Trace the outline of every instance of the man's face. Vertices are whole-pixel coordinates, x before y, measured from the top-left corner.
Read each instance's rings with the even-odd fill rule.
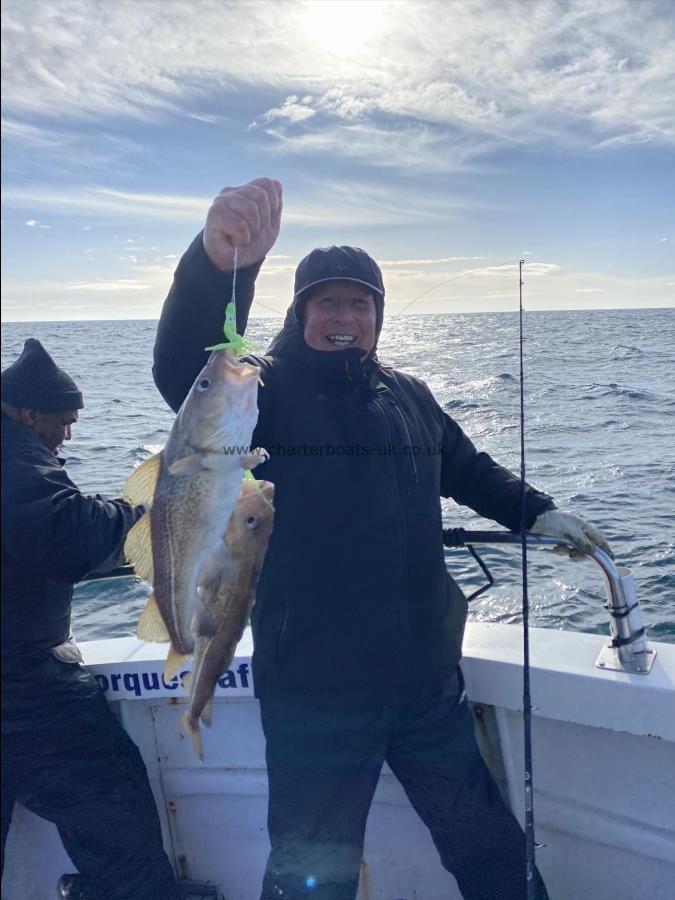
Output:
[[[350,347],[358,347],[366,354],[373,349],[376,339],[376,310],[372,292],[365,287],[356,283],[347,281],[332,281],[318,286],[311,294],[304,307],[304,340],[311,348],[324,351],[340,350]]]
[[[22,416],[24,423],[36,433],[44,445],[51,451],[56,453],[63,442],[71,439],[71,427],[78,419],[78,410],[71,410],[59,412],[47,413],[31,410],[22,410]]]

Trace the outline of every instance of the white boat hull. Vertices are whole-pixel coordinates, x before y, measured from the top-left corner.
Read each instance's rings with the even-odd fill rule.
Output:
[[[532,629],[532,676],[536,839],[546,845],[536,857],[553,900],[673,900],[675,880],[675,645],[653,644],[658,656],[648,676],[602,671],[594,663],[605,640],[600,636]],[[197,761],[191,741],[179,728],[186,695],[179,682],[165,686],[160,677],[166,648],[127,638],[82,644],[83,653],[145,759],[162,819],[166,848],[180,876],[217,885],[226,900],[257,900],[269,846],[266,831],[267,795],[263,738],[250,675],[250,634],[246,632],[230,671],[217,691],[212,729],[204,729],[204,764]],[[522,822],[522,706],[521,631],[517,626],[472,624],[467,627],[463,665],[469,698],[476,706],[479,737],[487,760]],[[359,900],[448,900],[461,897],[452,878],[441,866],[430,838],[392,774],[384,768],[368,822]],[[2,895],[5,900],[53,900],[58,876],[73,870],[54,827],[17,806],[8,842]]]

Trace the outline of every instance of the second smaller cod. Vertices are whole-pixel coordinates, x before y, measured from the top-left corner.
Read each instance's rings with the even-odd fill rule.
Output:
[[[254,603],[257,584],[273,525],[274,511],[274,485],[268,481],[243,480],[241,492],[223,540],[222,552],[213,557],[208,570],[202,578],[199,590],[202,612],[196,625],[192,671],[186,676],[185,683],[189,690],[188,708],[183,718],[184,729],[192,736],[197,755],[203,760],[200,720],[210,726],[214,691],[218,679],[229,666],[249,618]]]

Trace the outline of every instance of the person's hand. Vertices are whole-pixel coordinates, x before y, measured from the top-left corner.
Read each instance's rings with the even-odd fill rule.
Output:
[[[588,554],[592,554],[596,546],[613,559],[613,554],[605,537],[593,526],[574,514],[553,510],[549,510],[539,515],[530,530],[531,534],[539,534],[562,538],[571,543],[576,547],[579,553],[560,548],[562,552],[574,559],[579,559]]]
[[[266,178],[259,178],[241,186],[224,188],[214,200],[208,212],[203,234],[204,249],[214,266],[223,271],[232,271],[234,267],[234,248],[238,248],[238,267],[243,267],[261,261],[275,243],[279,233],[282,208],[282,186],[280,182]]]

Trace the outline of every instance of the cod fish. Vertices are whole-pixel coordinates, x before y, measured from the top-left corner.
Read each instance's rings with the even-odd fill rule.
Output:
[[[153,592],[139,620],[137,634],[144,641],[171,643],[165,667],[165,678],[172,678],[185,657],[191,654],[204,610],[199,597],[199,584],[211,557],[222,553],[223,538],[241,490],[243,469],[251,468],[268,458],[264,451],[248,452],[258,415],[257,393],[260,371],[258,367],[239,362],[229,349],[213,350],[178,412],[165,447],[135,470],[126,483],[123,494],[130,503],[145,505],[148,510],[128,533],[124,551],[140,578],[152,584]]]
[[[273,525],[274,509],[273,504],[274,486],[271,482],[247,480],[242,485],[240,496],[224,537],[221,553],[213,557],[200,585],[200,598],[204,611],[198,622],[193,659],[192,671],[186,676],[185,683],[189,688],[188,708],[183,718],[185,731],[191,733],[198,758],[203,759],[199,719],[210,726],[214,690],[218,679],[229,666],[246,625],[255,600],[256,587]]]

